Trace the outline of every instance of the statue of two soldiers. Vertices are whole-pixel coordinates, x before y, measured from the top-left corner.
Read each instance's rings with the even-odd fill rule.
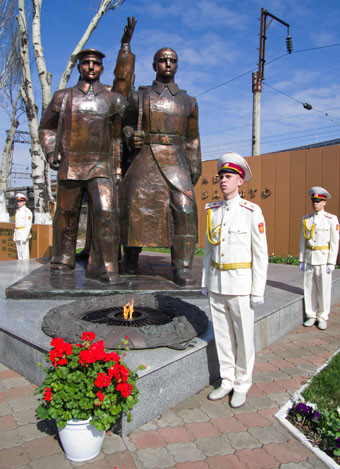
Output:
[[[169,48],[162,48],[155,54],[153,66],[157,77],[151,86],[140,87],[137,92],[130,92],[134,77],[134,57],[129,48],[136,22],[132,17],[125,28],[115,70],[115,79],[112,87],[100,83],[104,54],[94,49],[83,50],[77,56],[80,79],[74,87],[57,91],[41,119],[39,133],[44,151],[51,167],[58,170],[57,207],[53,223],[53,255],[50,266],[52,270],[68,271],[75,266],[75,251],[82,196],[87,191],[92,218],[90,251],[86,275],[113,284],[122,283],[118,270],[118,256],[120,244],[124,245],[125,268],[128,273],[138,273],[138,256],[143,246],[171,247],[171,258],[174,281],[181,286],[192,285],[191,269],[197,235],[197,212],[193,187],[201,175],[201,160],[198,124],[198,109],[196,100],[178,87],[174,80],[178,64],[177,52]]]

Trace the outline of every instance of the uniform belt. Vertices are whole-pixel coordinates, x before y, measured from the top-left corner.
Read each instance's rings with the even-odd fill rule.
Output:
[[[313,250],[329,250],[329,245],[325,245],[327,246],[306,246],[307,249],[315,251]]]
[[[242,269],[246,269],[251,268],[252,265],[251,262],[246,262],[230,263],[220,264],[213,261],[211,261],[211,266],[218,270],[222,271],[233,270]]]
[[[24,226],[22,227],[15,227],[15,229],[24,229],[26,227]]]
[[[185,141],[185,137],[180,136],[176,135],[166,134],[148,134],[145,136],[144,143],[147,144],[152,144],[173,145],[180,145],[184,143]]]

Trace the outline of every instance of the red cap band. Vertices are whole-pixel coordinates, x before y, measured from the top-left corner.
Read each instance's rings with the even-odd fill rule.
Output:
[[[223,164],[219,171],[222,171],[226,169],[232,169],[239,173],[243,179],[245,177],[245,173],[243,169],[237,165],[233,163],[229,162],[227,162]]]
[[[311,198],[314,199],[312,198],[324,199],[322,200],[327,200],[327,197],[325,195],[321,194],[312,194]]]

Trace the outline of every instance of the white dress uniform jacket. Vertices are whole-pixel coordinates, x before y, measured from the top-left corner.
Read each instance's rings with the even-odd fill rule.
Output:
[[[28,209],[26,205],[24,205],[17,209],[15,215],[15,226],[13,239],[15,242],[20,241],[27,241],[30,237],[30,233],[32,225],[32,213],[30,209]]]
[[[336,264],[339,242],[339,222],[337,216],[326,212],[322,210],[303,216],[300,239],[299,260],[306,264],[315,265]]]
[[[254,295],[263,297],[265,288],[268,263],[267,241],[265,231],[265,224],[261,209],[258,205],[242,199],[239,195],[229,201],[224,200],[206,205],[210,209],[212,241],[217,243],[220,238],[218,245],[210,243],[206,234],[205,255],[203,263],[202,286],[210,291],[224,295]]]

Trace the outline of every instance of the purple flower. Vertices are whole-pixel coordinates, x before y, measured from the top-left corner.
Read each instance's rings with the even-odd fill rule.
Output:
[[[340,437],[339,437],[335,440],[336,446],[338,448],[340,448]]]
[[[301,402],[300,403],[296,405],[296,411],[301,415],[306,416],[310,414],[313,408]]]
[[[316,411],[314,411],[311,417],[311,419],[315,421],[319,421],[320,417],[320,413]]]

